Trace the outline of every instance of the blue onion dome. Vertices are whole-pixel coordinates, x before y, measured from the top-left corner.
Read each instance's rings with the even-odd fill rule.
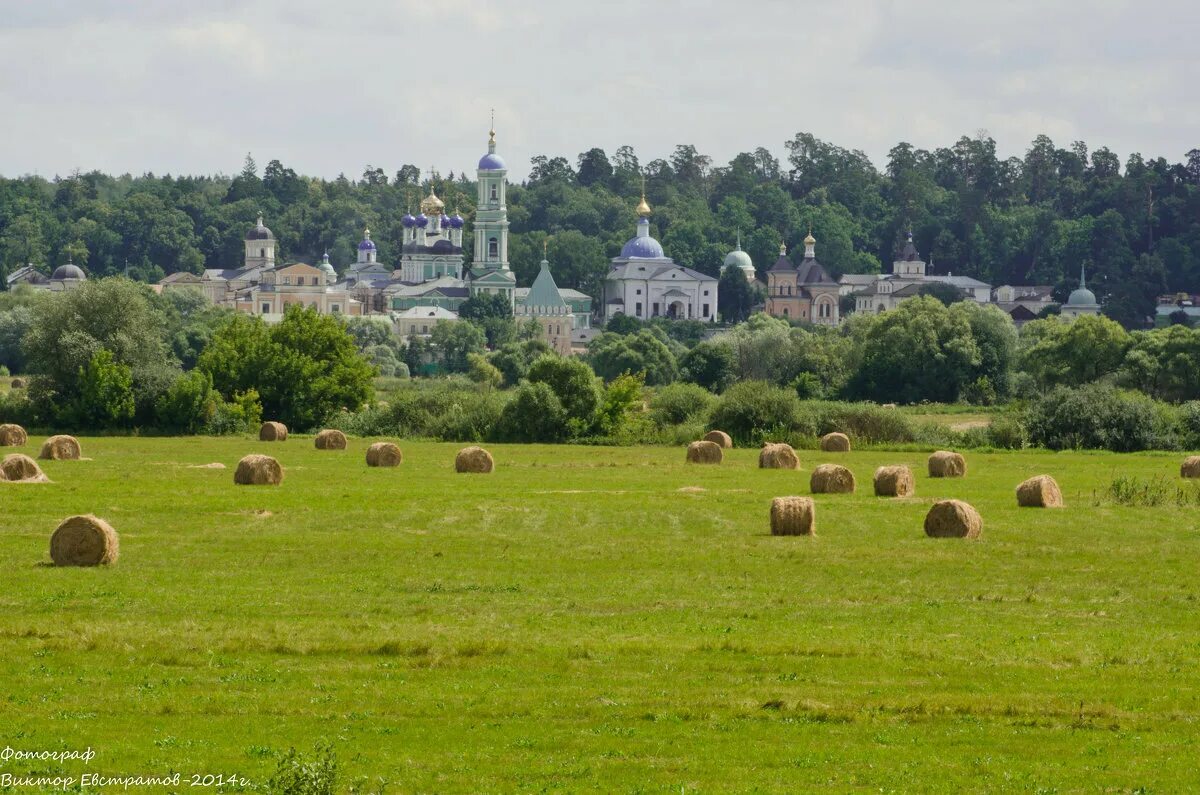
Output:
[[[250,229],[245,236],[245,240],[249,241],[254,240],[273,240],[274,236],[271,230],[264,225],[263,220],[263,216],[260,214],[257,219],[256,226]]]
[[[369,228],[366,229],[364,229],[364,239],[358,244],[358,250],[363,251],[375,250],[377,245],[371,240]]]
[[[428,224],[429,219],[423,212],[416,217],[415,221],[415,225],[421,228],[425,228]]]
[[[440,223],[443,228],[448,227],[450,219],[448,215],[442,214],[440,218]]]
[[[505,170],[506,166],[505,162],[497,153],[490,152],[481,158],[478,164],[478,169],[486,171],[491,170]]]
[[[405,212],[407,213],[402,217],[401,221],[402,225],[406,228],[411,228],[416,225],[416,218],[409,213]]]
[[[456,229],[462,229],[465,223],[464,218],[456,212],[454,215],[449,218],[449,227]]]
[[[652,237],[646,236],[639,236],[631,239],[623,246],[620,257],[625,258],[660,258],[664,256],[664,251],[660,243]]]

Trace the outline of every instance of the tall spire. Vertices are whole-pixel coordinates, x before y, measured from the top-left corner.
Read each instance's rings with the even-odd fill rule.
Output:
[[[740,227],[737,231],[737,234],[735,250],[737,251],[741,251],[740,236]]]
[[[494,107],[491,111],[491,120],[489,132],[488,152],[494,155],[496,148],[496,143],[495,139],[496,133],[494,119]]]
[[[1085,264],[1081,262],[1081,275],[1079,289],[1086,289],[1086,279]]]

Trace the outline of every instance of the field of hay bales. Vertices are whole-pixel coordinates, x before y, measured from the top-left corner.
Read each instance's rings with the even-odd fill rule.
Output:
[[[0,772],[235,773],[263,784],[283,751],[331,743],[340,761],[342,784],[395,792],[816,790],[1188,791],[1195,788],[1200,735],[1200,513],[1194,506],[1124,507],[1104,499],[1114,476],[1177,478],[1182,455],[968,453],[965,479],[929,479],[924,452],[798,450],[800,470],[759,469],[757,449],[726,449],[722,466],[688,466],[682,448],[607,448],[487,445],[497,464],[488,478],[454,473],[457,444],[402,442],[403,464],[394,468],[366,467],[368,440],[352,438],[346,451],[316,451],[311,435],[271,445],[248,439],[83,438],[84,461],[40,461],[50,484],[0,484],[0,748],[95,750],[92,762],[0,761]],[[92,513],[108,521],[120,535],[120,560],[110,568],[49,567],[49,536],[66,516]],[[915,474],[914,498],[876,498],[869,486],[851,494],[809,494],[811,469],[830,461],[849,467],[864,485],[880,465],[906,464]],[[940,498],[965,499],[983,516],[978,540],[927,538],[922,521]],[[815,536],[772,537],[769,512],[773,496],[814,496]],[[277,457],[286,474],[280,486],[234,486],[237,460],[256,451]],[[1066,509],[1017,508],[1015,486],[1037,474],[1053,474],[1063,492]]]

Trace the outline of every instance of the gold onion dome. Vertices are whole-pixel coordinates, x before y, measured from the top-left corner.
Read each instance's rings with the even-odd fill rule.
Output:
[[[435,214],[440,215],[444,209],[444,202],[434,194],[431,184],[430,194],[422,200],[420,207],[422,212],[428,216],[431,216]]]
[[[815,244],[816,240],[813,236],[810,230],[803,242],[807,245],[811,245]]]
[[[636,211],[639,216],[645,217],[650,215],[652,212],[643,192],[640,202],[637,206]]]

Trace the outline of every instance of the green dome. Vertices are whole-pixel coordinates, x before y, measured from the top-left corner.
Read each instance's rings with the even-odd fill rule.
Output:
[[[727,255],[724,260],[723,267],[736,267],[743,270],[749,269],[753,269],[753,263],[748,253],[738,248]]]
[[[1093,292],[1083,287],[1081,287],[1071,292],[1067,302],[1068,306],[1093,306],[1097,304],[1096,296]]]

